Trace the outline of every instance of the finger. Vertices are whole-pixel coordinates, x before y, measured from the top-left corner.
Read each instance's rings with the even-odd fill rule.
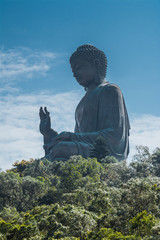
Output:
[[[50,112],[48,112],[47,107],[44,107],[44,110],[47,116],[49,116]]]
[[[46,116],[46,114],[44,112],[42,107],[40,107],[40,109],[39,114],[41,118],[45,118]]]
[[[39,115],[42,115],[42,111],[43,111],[41,106],[39,110]]]

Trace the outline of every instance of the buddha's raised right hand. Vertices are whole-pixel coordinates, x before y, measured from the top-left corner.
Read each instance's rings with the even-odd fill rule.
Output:
[[[51,120],[49,114],[50,114],[47,109],[48,108],[44,107],[44,111],[42,107],[40,107],[39,115],[40,117],[40,123],[39,127],[40,131],[43,136],[48,136],[50,134],[51,128]]]

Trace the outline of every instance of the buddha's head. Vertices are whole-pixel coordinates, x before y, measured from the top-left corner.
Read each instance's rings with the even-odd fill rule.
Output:
[[[107,65],[107,59],[103,51],[102,51],[91,45],[87,44],[79,47],[77,49],[71,56],[70,58],[70,62],[71,66],[74,76],[80,85],[84,86],[86,89],[93,81],[96,85],[99,84],[104,81],[106,75]]]

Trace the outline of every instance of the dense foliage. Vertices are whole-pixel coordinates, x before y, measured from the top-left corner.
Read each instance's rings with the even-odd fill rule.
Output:
[[[106,140],[101,136],[99,136],[96,140],[94,144],[93,143],[93,148],[91,148],[90,153],[90,157],[93,158],[95,157],[97,160],[97,161],[101,162],[101,159],[105,158],[106,156],[110,156],[111,154],[110,155],[110,150],[108,146],[107,145]]]
[[[142,239],[147,240],[156,240],[160,239],[160,148],[156,149],[153,154],[150,154],[148,148],[141,146],[137,148],[137,153],[129,166],[125,161],[118,162],[114,157],[109,156],[100,159],[100,163],[96,158],[91,158],[85,159],[80,156],[72,156],[67,162],[59,161],[49,162],[47,159],[16,162],[13,169],[0,173],[0,240],[15,240],[30,239],[45,240],[49,239],[74,240],[78,239],[87,240],[110,240],[119,239],[138,240]]]

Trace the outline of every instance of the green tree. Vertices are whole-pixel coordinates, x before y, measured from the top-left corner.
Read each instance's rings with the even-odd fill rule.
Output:
[[[105,156],[110,156],[110,152],[109,148],[106,143],[105,139],[101,136],[99,136],[96,140],[94,144],[93,143],[93,147],[90,151],[90,157],[93,158],[97,158],[98,161],[101,162],[101,159],[107,157]]]
[[[59,239],[64,240],[75,239],[89,240],[111,239],[138,240],[142,239],[147,240],[158,240],[160,233],[160,174],[160,149],[158,148],[151,154],[147,147],[139,146],[131,164],[127,164],[126,161],[119,162],[112,156],[107,156],[103,158],[98,162],[96,158],[91,158],[85,159],[80,156],[73,156],[67,161],[58,161],[50,162],[46,159],[42,160],[37,159],[29,162],[21,161],[15,168],[8,171],[0,173],[0,240],[15,240],[20,239],[41,240],[49,239],[47,240]]]
[[[86,240],[128,240],[126,239],[131,240],[139,240],[142,238],[136,238],[135,236],[131,235],[126,236],[124,235],[120,232],[114,231],[113,229],[109,228],[102,228],[97,232],[98,231],[89,232],[87,237]]]
[[[153,153],[152,156],[152,163],[154,167],[154,172],[155,176],[156,176],[160,177],[160,148],[156,148]]]
[[[69,161],[65,162],[65,163],[60,169],[61,183],[60,187],[64,189],[65,192],[70,192],[79,187],[85,186],[87,183],[88,182],[100,181],[100,176],[103,171],[103,168],[100,163],[98,163],[96,159],[90,159],[92,158],[85,159],[80,156],[72,156]]]
[[[142,212],[137,214],[137,216],[133,218],[129,221],[130,223],[130,231],[131,233],[136,235],[137,236],[142,236],[140,237],[149,236],[152,234],[152,229],[155,224],[155,217],[151,214],[149,214],[145,211]]]
[[[18,208],[22,198],[23,193],[22,188],[22,180],[19,176],[19,174],[11,172],[1,172],[0,175],[0,210],[2,210],[4,206],[9,206]]]
[[[25,211],[32,208],[37,205],[39,200],[45,193],[47,189],[46,188],[45,182],[42,181],[38,179],[30,177],[31,176],[25,176],[27,177],[23,177],[22,182],[23,196],[21,200],[21,203],[19,207],[19,210],[22,211],[22,210]]]
[[[16,172],[20,174],[20,176],[22,176],[24,171],[28,165],[33,163],[34,160],[33,159],[30,161],[23,160],[19,162],[17,161],[12,165],[16,168],[12,169],[10,170]]]

